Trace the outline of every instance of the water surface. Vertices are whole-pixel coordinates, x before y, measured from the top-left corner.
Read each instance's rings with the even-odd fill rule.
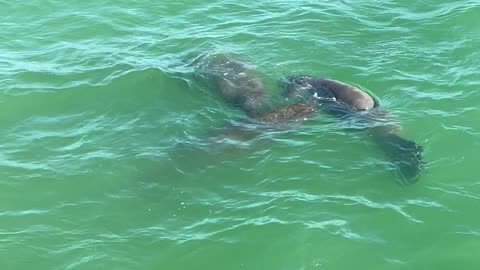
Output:
[[[479,107],[480,63],[480,3],[476,1],[289,1],[189,1],[182,3],[135,1],[88,1],[74,2],[37,0],[33,1],[0,1],[0,260],[3,269],[423,269],[474,269],[480,265],[480,221],[477,207],[480,200],[480,183],[477,172],[480,141]],[[382,153],[364,132],[350,132],[331,118],[318,114],[302,124],[268,128],[230,140],[214,141],[219,130],[246,117],[242,112],[222,102],[219,97],[193,80],[189,58],[213,51],[237,54],[259,69],[272,92],[279,93],[278,78],[292,74],[308,74],[335,78],[375,92],[384,106],[396,114],[402,123],[404,136],[424,146],[425,171],[418,184],[402,186]]]

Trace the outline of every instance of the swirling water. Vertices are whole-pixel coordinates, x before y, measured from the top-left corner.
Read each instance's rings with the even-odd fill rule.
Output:
[[[475,0],[383,1],[229,1],[225,0],[173,2],[125,1],[32,1],[0,1],[0,263],[2,269],[363,269],[477,269],[480,265],[480,221],[477,210],[480,200],[480,181],[476,168],[480,143],[479,104],[480,68],[480,2]],[[404,135],[424,146],[425,170],[419,182],[409,186],[400,185],[382,153],[365,133],[348,131],[343,124],[319,114],[302,124],[271,127],[251,127],[232,138],[222,135],[232,123],[239,126],[244,113],[222,102],[219,97],[192,79],[192,57],[214,51],[238,54],[257,67],[272,91],[280,91],[276,80],[290,74],[308,74],[330,77],[355,84],[374,92],[402,123]]]

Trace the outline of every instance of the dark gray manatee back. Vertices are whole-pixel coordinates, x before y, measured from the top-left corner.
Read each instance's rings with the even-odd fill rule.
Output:
[[[309,76],[296,75],[285,78],[282,84],[285,90],[283,95],[287,97],[300,97],[306,100],[314,100],[318,103],[319,107],[331,114],[338,117],[357,117],[363,122],[370,132],[375,141],[385,153],[397,169],[397,171],[404,183],[413,183],[418,181],[423,166],[422,155],[423,150],[421,146],[414,142],[401,137],[401,127],[394,123],[392,115],[378,104],[372,96],[357,87],[335,80],[326,78]]]
[[[291,76],[286,78],[284,85],[286,89],[283,96],[297,96],[299,95],[305,97],[312,96],[320,100],[331,100],[349,107],[355,110],[369,110],[376,106],[375,100],[367,93],[357,87],[335,80],[321,77],[303,76]]]

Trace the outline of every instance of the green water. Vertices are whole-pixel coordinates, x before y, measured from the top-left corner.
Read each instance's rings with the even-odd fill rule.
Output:
[[[0,269],[420,269],[478,269],[480,265],[480,183],[478,172],[480,137],[480,91],[480,2],[475,0],[383,1],[205,1],[193,0],[182,3],[139,1],[15,1],[0,1]],[[275,81],[290,74],[307,74],[336,78],[372,91],[402,123],[404,136],[424,146],[425,169],[418,183],[409,186],[401,185],[382,152],[364,132],[352,132],[320,113],[302,124],[268,128],[252,127],[254,135],[216,141],[229,123],[245,117],[241,111],[223,103],[219,97],[193,80],[189,60],[196,55],[219,51],[240,55],[260,71],[272,92],[280,91]]]

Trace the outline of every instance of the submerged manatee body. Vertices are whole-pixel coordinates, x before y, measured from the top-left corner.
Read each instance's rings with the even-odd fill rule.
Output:
[[[204,56],[198,62],[196,66],[196,76],[208,85],[207,86],[215,91],[228,103],[238,107],[251,117],[258,117],[262,111],[266,110],[267,103],[271,95],[269,91],[267,91],[263,82],[254,68],[244,63],[229,55],[223,54],[217,54]]]

